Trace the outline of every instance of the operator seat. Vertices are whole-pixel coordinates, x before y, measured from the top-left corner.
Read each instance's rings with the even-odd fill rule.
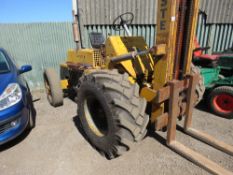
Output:
[[[220,57],[220,55],[215,55],[203,54],[203,51],[210,49],[210,47],[200,47],[200,45],[197,40],[197,38],[195,38],[194,42],[196,49],[194,49],[193,56],[193,61],[195,65],[205,67],[212,67],[210,68],[217,67],[218,65],[218,61]]]
[[[101,47],[102,46],[103,46],[105,42],[105,38],[103,34],[104,33],[96,32],[91,32],[90,34],[89,32],[89,37],[92,48],[96,49],[100,49]]]

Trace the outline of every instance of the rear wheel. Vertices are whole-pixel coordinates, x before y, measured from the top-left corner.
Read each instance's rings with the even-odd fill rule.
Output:
[[[200,69],[192,64],[191,65],[191,74],[193,75],[198,74],[200,77],[200,79],[196,87],[195,94],[196,101],[195,104],[196,105],[202,100],[205,90],[204,80],[202,76],[201,75]]]
[[[60,84],[60,80],[55,70],[50,68],[44,71],[44,82],[47,98],[49,102],[52,106],[57,107],[63,105],[63,93]]]
[[[80,80],[80,85],[78,91],[78,113],[84,132],[91,144],[108,158],[111,159],[121,155],[126,151],[129,150],[129,142],[139,141],[143,139],[147,132],[146,128],[149,121],[149,116],[145,114],[147,101],[139,96],[139,86],[136,84],[130,84],[127,74],[119,74],[117,70],[99,70],[87,75],[83,75]]]
[[[209,99],[210,109],[216,114],[223,117],[229,118],[233,118],[233,87],[223,86],[221,87],[215,88],[209,95]]]

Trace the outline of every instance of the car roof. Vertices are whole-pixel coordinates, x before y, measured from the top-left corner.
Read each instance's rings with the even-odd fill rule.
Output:
[[[8,55],[6,50],[5,49],[0,47],[0,51]]]

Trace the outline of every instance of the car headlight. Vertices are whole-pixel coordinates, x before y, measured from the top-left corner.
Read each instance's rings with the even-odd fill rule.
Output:
[[[11,83],[13,84],[9,84],[2,94],[0,96],[0,111],[12,106],[19,102],[22,98],[22,92],[20,86],[16,83]]]

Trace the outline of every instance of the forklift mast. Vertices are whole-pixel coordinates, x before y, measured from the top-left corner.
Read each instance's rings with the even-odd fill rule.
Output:
[[[191,75],[191,66],[197,22],[199,7],[199,0],[158,0],[158,8],[157,31],[156,42],[154,47],[158,49],[161,45],[165,46],[165,53],[160,58],[155,65],[154,70],[153,91],[146,89],[144,94],[150,94],[154,97],[152,101],[152,111],[151,113],[152,121],[157,121],[156,127],[160,128],[165,125],[167,126],[167,145],[172,149],[186,158],[212,173],[217,174],[232,175],[233,173],[227,170],[200,154],[185,146],[176,140],[176,131],[177,117],[184,115],[185,119],[183,128],[183,132],[218,149],[228,154],[233,156],[233,147],[221,141],[220,141],[209,135],[192,127],[192,115],[195,102],[195,90],[201,77],[197,75]],[[184,110],[183,113],[179,106],[180,102]]]
[[[193,44],[197,22],[199,5],[199,0],[174,0],[170,1],[166,0],[158,0],[157,23],[157,30],[156,41],[155,45],[166,44],[166,54],[163,55],[155,65],[154,72],[154,78],[153,89],[158,90],[166,85],[168,81],[175,80],[183,80],[184,76],[190,73],[191,62],[192,58],[193,50],[194,45]],[[164,112],[164,104],[160,105],[155,104],[153,107],[152,120],[153,122],[160,115]]]

